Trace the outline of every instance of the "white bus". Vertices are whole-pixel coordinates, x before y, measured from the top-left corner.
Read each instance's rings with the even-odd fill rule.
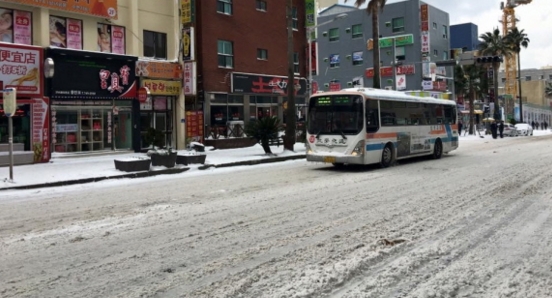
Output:
[[[315,94],[309,99],[306,143],[307,149],[306,157],[308,161],[330,163],[336,166],[348,164],[379,164],[383,167],[387,167],[397,160],[426,155],[436,159],[458,147],[458,133],[456,103],[451,100],[411,96],[401,92],[366,88],[351,88],[338,91]]]

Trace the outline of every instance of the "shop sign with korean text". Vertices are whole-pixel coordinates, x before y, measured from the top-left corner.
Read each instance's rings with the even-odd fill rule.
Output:
[[[393,75],[393,71],[392,67],[381,67],[380,70],[380,76],[383,77],[388,77]],[[365,71],[365,76],[369,78],[373,78],[374,76],[374,68],[367,68]]]
[[[414,42],[413,34],[409,34],[405,35],[401,35],[392,37],[386,37],[380,38],[379,42],[380,48],[383,48],[392,47],[393,43],[393,39],[395,39],[395,45],[396,47],[408,45],[412,45]]]
[[[196,68],[196,63],[194,62],[185,62],[184,65],[183,78],[183,82],[184,94],[187,95],[194,95],[197,93],[196,90],[195,78]]]
[[[183,60],[186,61],[194,60],[194,28],[192,27],[187,27],[182,29],[182,42],[183,46],[182,50]]]
[[[194,4],[194,0],[180,0],[180,1],[181,23],[185,25],[193,22],[194,20],[194,9],[195,5]]]
[[[180,81],[155,80],[147,79],[142,79],[142,87],[147,87],[152,95],[157,95],[176,96],[180,95],[182,87]]]
[[[42,95],[43,79],[42,70],[43,52],[42,48],[28,46],[7,44],[3,43],[0,46],[0,89],[4,89],[9,87],[16,88],[18,96],[25,95]]]
[[[102,56],[94,57],[84,57],[85,53],[80,53],[79,51],[59,50],[50,54],[55,62],[55,76],[51,81],[49,95],[54,99],[86,99],[86,100],[119,98],[122,99],[135,99],[137,95],[137,86],[135,72],[135,63],[136,59],[126,55],[124,59],[118,58],[107,59]],[[76,53],[75,55],[67,54],[63,55],[62,53]]]
[[[48,9],[82,14],[95,16],[104,18],[117,19],[118,15],[118,0],[43,0],[4,0],[4,2],[14,3],[24,5],[43,7]]]
[[[136,62],[136,68],[135,73],[137,77],[144,77],[160,79],[172,79],[176,80],[182,78],[182,66],[178,63],[173,63],[163,62],[144,60],[140,60]]]
[[[280,94],[285,95],[287,92],[288,78],[281,76],[272,76],[238,73],[232,73],[231,89],[233,93],[265,94]],[[301,96],[305,95],[307,81],[304,79],[294,78],[294,85],[295,95]]]
[[[422,31],[421,34],[421,49],[422,53],[429,53],[430,47],[430,36],[429,31]]]

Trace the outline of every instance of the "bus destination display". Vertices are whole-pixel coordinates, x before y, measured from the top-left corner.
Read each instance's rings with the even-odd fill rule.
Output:
[[[327,96],[323,97],[318,97],[316,100],[316,105],[319,106],[341,105],[347,105],[351,104],[351,97],[349,96]]]

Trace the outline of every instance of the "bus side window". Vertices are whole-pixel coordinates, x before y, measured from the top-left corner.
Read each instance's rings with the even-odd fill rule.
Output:
[[[379,117],[378,102],[373,100],[368,100],[366,103],[366,131],[369,132],[374,132],[378,131],[379,127]]]

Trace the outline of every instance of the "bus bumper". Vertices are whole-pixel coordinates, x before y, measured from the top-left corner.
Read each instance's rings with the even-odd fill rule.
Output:
[[[317,162],[332,163],[355,164],[364,164],[364,157],[362,156],[344,156],[346,155],[341,156],[329,155],[307,154],[306,157],[307,161]]]

